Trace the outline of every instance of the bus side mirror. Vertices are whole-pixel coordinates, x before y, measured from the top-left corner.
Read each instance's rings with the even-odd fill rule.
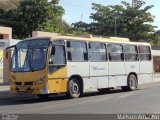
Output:
[[[13,51],[16,46],[15,45],[7,47],[5,51],[6,51],[6,56],[5,54],[6,58],[7,59],[8,59],[11,51]]]

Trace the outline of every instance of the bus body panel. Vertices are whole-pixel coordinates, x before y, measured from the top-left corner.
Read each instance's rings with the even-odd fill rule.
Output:
[[[14,93],[24,93],[37,94],[41,94],[41,92],[44,92],[44,88],[46,92],[48,92],[47,83],[46,85],[47,79],[47,69],[45,69],[43,70],[31,72],[16,72],[18,73],[11,72],[10,77],[10,90]],[[37,82],[41,82],[41,84],[37,84]]]
[[[127,76],[125,74],[125,66],[124,62],[109,62],[109,87],[124,86],[128,85],[127,84]]]
[[[81,77],[83,81],[84,89],[87,89],[88,87],[88,83],[86,82],[90,81],[89,76],[89,62],[68,62],[67,65],[68,69],[67,74],[68,76],[67,77],[69,78],[76,75],[77,77],[77,75]],[[93,84],[97,85],[96,84],[96,82],[95,84],[93,80],[92,83]]]
[[[69,78],[74,75],[80,75],[82,78],[90,76],[89,75],[89,62],[69,62],[67,63],[68,71],[68,76]]]
[[[56,93],[63,92],[61,93],[66,92],[67,92],[67,79],[68,81],[67,76],[67,66],[61,68],[60,69],[53,73],[52,74],[48,74],[48,83],[49,93]]]
[[[151,61],[141,61],[139,62],[140,70],[138,77],[139,79],[138,83],[140,84],[147,83],[152,81],[152,77],[153,67],[152,68],[153,65]]]
[[[92,90],[93,89],[97,89],[97,83],[98,85],[97,80],[99,78],[95,77],[89,77],[85,79],[84,91]]]
[[[125,63],[125,67],[126,75],[129,75],[131,73],[137,73],[135,74],[139,73],[139,61],[130,62],[128,61],[126,62]]]
[[[95,88],[97,88],[95,89],[100,88],[108,88],[108,61],[104,62],[90,62],[90,79],[91,80],[87,81],[88,86],[87,84],[88,88]],[[91,85],[93,85],[92,82],[94,83],[94,86]]]

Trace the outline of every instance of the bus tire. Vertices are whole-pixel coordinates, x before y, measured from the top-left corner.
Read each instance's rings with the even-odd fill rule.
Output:
[[[130,76],[129,74],[128,81],[128,86],[127,86],[129,91],[133,91],[137,89],[138,82],[137,81],[137,77],[135,75],[131,74]]]
[[[38,95],[39,99],[47,99],[49,96],[49,94],[38,94],[37,97]]]
[[[71,78],[68,83],[68,89],[67,96],[70,98],[79,98],[80,97],[82,93],[81,94],[82,89],[81,91],[82,88],[79,81],[77,81],[79,80],[75,78]]]

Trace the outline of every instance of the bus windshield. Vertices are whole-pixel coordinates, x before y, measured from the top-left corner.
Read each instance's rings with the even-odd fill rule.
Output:
[[[46,61],[47,52],[48,50],[49,40],[29,40],[27,41],[28,40],[21,42],[17,44],[13,53],[12,60],[11,71],[16,72],[20,72],[35,71],[39,70],[44,69]]]

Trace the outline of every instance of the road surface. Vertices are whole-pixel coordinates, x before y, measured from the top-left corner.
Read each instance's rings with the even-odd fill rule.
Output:
[[[156,82],[154,83],[143,85],[141,85],[138,90],[129,92],[124,92],[120,89],[113,90],[109,92],[106,94],[102,94],[96,91],[94,92],[85,94],[83,97],[76,99],[67,99],[64,95],[52,96],[50,97],[46,100],[41,100],[36,97],[28,97],[6,98],[0,99],[0,113],[4,113],[27,114],[105,114],[132,113],[149,113],[160,114],[160,82]]]

